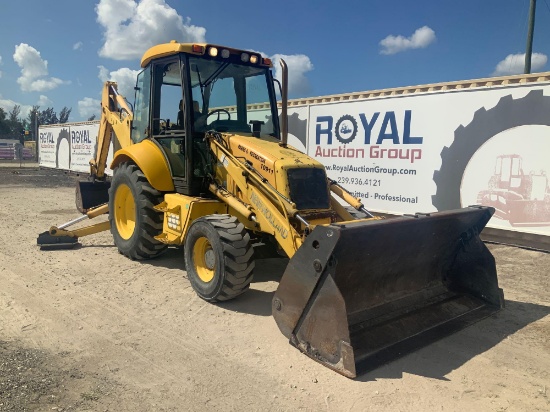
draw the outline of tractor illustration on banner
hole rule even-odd
[[[514,226],[545,226],[550,225],[550,191],[547,173],[543,170],[524,173],[522,166],[522,158],[517,153],[497,156],[495,165],[494,174],[489,181],[487,190],[483,190],[478,193],[477,203],[486,206],[490,206],[496,208],[495,217],[508,221]]]

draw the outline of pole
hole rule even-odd
[[[535,18],[536,0],[530,0],[529,20],[528,25],[527,44],[526,49],[525,60],[524,73],[527,74],[531,73],[531,61],[532,53],[533,37]]]
[[[37,163],[38,161],[39,151],[39,147],[38,128],[38,112],[36,109],[34,116],[34,127],[35,147],[35,156]]]

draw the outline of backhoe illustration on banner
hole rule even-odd
[[[78,208],[86,215],[41,234],[37,240],[40,247],[73,246],[79,237],[110,229],[119,252],[131,259],[153,259],[170,246],[183,246],[186,273],[195,292],[205,301],[218,302],[235,298],[248,289],[255,269],[254,244],[263,243],[274,244],[289,261],[272,301],[272,312],[277,325],[292,345],[313,359],[350,378],[410,352],[492,314],[503,306],[503,296],[498,284],[494,258],[479,237],[495,209],[478,206],[429,214],[420,214],[387,219],[372,216],[358,199],[328,177],[322,164],[287,144],[287,101],[288,69],[282,60],[282,83],[272,78],[272,62],[257,53],[209,44],[184,44],[173,41],[150,48],[142,58],[133,109],[118,92],[116,83],[104,83],[97,155],[90,163],[91,180],[81,183],[77,191]],[[72,224],[108,212],[108,221],[70,231]],[[254,105],[269,103],[271,120],[254,118]],[[105,177],[107,152],[113,137],[115,152],[110,168],[115,172],[111,180]],[[361,212],[366,218],[355,219],[343,203]],[[281,116],[276,101],[276,90],[281,94]]]

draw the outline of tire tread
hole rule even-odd
[[[162,202],[162,193],[152,187],[143,173],[135,164],[129,163],[122,163],[118,168],[117,173],[127,173],[137,191],[136,202],[137,213],[140,213],[143,224],[140,230],[138,243],[132,250],[120,252],[126,256],[133,260],[142,260],[154,258],[159,255],[167,249],[167,246],[153,238],[162,232],[163,222],[163,215],[152,208]],[[114,235],[115,228],[113,220],[114,216],[110,209],[109,218],[111,225],[111,231]],[[109,188],[109,197],[114,196],[115,187]]]
[[[253,271],[255,267],[253,248],[250,240],[250,236],[244,225],[238,221],[236,217],[225,214],[215,214],[202,217],[199,220],[207,222],[217,231],[223,250],[223,282],[219,290],[214,296],[206,297],[199,295],[204,299],[211,302],[218,302],[230,300],[242,294],[248,289],[253,277]]]

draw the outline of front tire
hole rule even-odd
[[[154,238],[162,232],[163,215],[152,208],[162,202],[162,194],[151,186],[142,172],[136,165],[129,163],[122,163],[115,171],[109,191],[109,219],[114,242],[120,253],[134,260],[155,258],[168,247]]]
[[[253,259],[253,248],[250,242],[250,236],[243,225],[235,217],[228,215],[210,215],[196,220],[189,229],[184,246],[184,253],[188,278],[195,292],[203,299],[210,302],[223,301],[233,299],[247,290],[252,279],[255,263]]]

